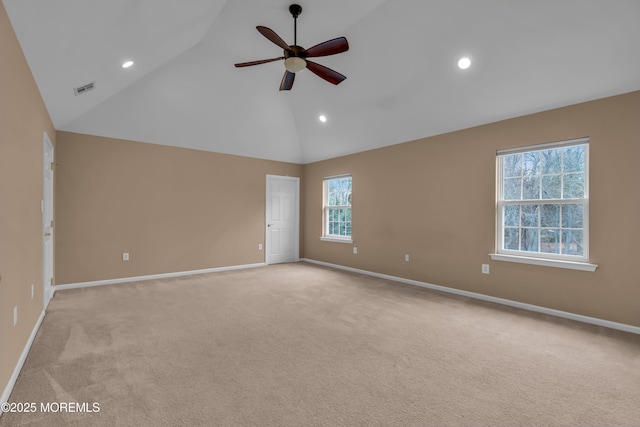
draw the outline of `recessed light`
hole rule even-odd
[[[317,118],[321,121],[319,122],[325,123],[327,121],[327,117],[325,115],[321,115]]]
[[[134,63],[133,61],[127,61],[122,64],[122,68],[127,68],[131,67]]]
[[[469,67],[471,63],[470,59],[467,57],[462,57],[458,62],[458,67],[463,70],[469,68]]]

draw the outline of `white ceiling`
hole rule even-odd
[[[640,0],[299,0],[304,10],[298,20],[298,44],[306,48],[329,39],[345,35],[351,47],[348,52],[315,60],[347,76],[347,80],[335,87],[308,71],[298,74],[292,91],[277,91],[285,68],[282,61],[245,68],[234,68],[234,63],[282,56],[282,50],[255,31],[258,24],[274,29],[287,43],[293,44],[293,20],[288,10],[291,0],[4,0],[5,6],[56,129],[275,160],[305,163],[398,143],[558,107],[640,89]],[[73,88],[95,81],[96,89],[76,97]],[[468,55],[473,63],[466,71],[457,69],[457,59]],[[136,62],[129,70],[119,66],[128,58]],[[329,118],[324,125],[317,119],[321,112]]]

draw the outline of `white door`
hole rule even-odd
[[[53,146],[45,131],[44,136],[44,174],[43,172],[44,179],[43,198],[42,207],[43,229],[43,278],[44,300],[44,308],[46,308],[53,294],[53,263],[54,259],[53,238],[53,193],[54,189],[53,184],[53,161],[54,157]]]
[[[266,256],[265,263],[270,264],[298,261],[299,255],[299,177],[290,177],[267,175],[266,220]]]

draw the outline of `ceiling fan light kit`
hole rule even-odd
[[[285,59],[284,63],[287,71],[294,73],[302,71],[306,68],[307,62],[303,58],[299,57],[290,57]]]
[[[289,11],[294,19],[294,45],[289,45],[272,30],[263,26],[256,26],[257,30],[266,38],[283,49],[284,56],[262,60],[240,63],[236,63],[235,67],[244,67],[262,64],[280,60],[284,60],[285,69],[285,73],[281,81],[280,90],[291,90],[295,79],[295,73],[308,69],[313,73],[332,84],[337,85],[346,79],[345,76],[327,67],[307,59],[308,58],[327,56],[333,55],[347,51],[349,47],[348,43],[345,37],[341,37],[326,41],[307,49],[297,45],[297,18],[302,12],[302,7],[297,4],[293,4],[289,7]]]

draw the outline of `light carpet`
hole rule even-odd
[[[302,263],[298,263],[177,278],[102,286],[56,292],[9,401],[37,404],[35,413],[5,413],[0,419],[1,426],[165,426],[188,425],[236,426],[640,426],[640,336],[441,293],[422,288]],[[76,403],[75,410],[99,407],[99,412],[51,411],[64,402]],[[48,412],[41,410],[41,403],[50,404]]]

